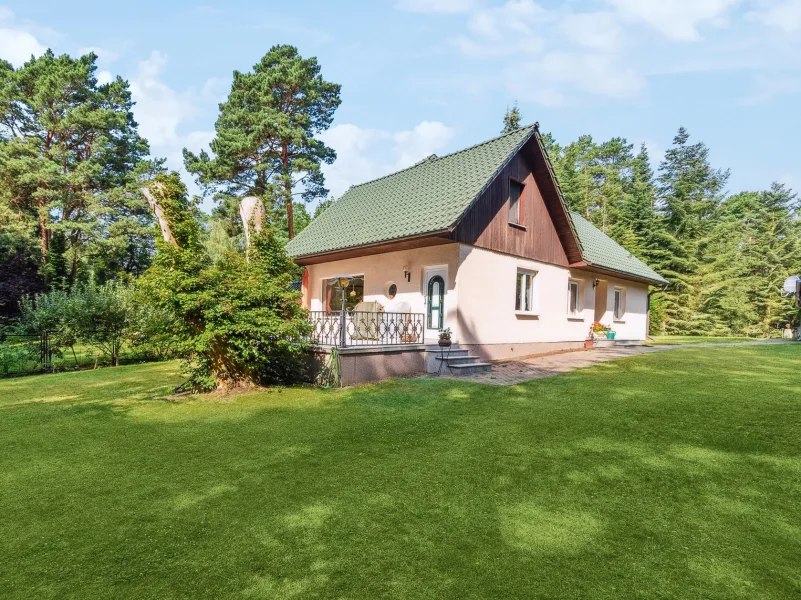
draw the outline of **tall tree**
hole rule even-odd
[[[504,134],[514,131],[520,128],[521,120],[521,114],[516,100],[512,107],[507,109],[503,119],[504,125],[501,133]]]
[[[158,176],[145,192],[161,222],[162,237],[157,239],[157,252],[153,264],[139,281],[140,286],[155,308],[172,316],[173,322],[171,329],[189,375],[188,388],[199,391],[258,383],[294,383],[305,377],[304,363],[307,359],[305,337],[310,329],[297,293],[289,288],[296,275],[296,268],[269,223],[260,232],[252,231],[248,261],[241,252],[223,252],[215,259],[207,253],[196,203],[188,198],[185,187],[176,173]]]
[[[668,149],[660,166],[659,185],[659,194],[662,211],[672,232],[682,239],[697,240],[707,231],[710,220],[722,198],[729,175],[729,170],[714,169],[709,160],[709,150],[703,142],[689,144],[690,135],[685,128],[681,126],[673,140],[673,147]]]
[[[149,227],[147,208],[139,195],[123,193],[138,175],[146,171],[147,142],[139,136],[132,112],[133,103],[128,83],[120,78],[101,85],[95,77],[97,56],[92,53],[76,58],[47,52],[16,69],[0,60],[0,185],[9,191],[8,207],[34,222],[39,242],[39,256],[45,275],[52,279],[58,261],[67,264],[65,275],[70,285],[77,280],[82,260],[95,244],[96,255],[103,255],[99,245],[125,247],[130,253]],[[55,237],[65,256],[52,257]]]
[[[711,310],[703,295],[703,275],[699,270],[704,261],[704,257],[719,205],[723,201],[729,170],[714,169],[709,160],[709,150],[703,142],[690,144],[688,131],[681,126],[674,138],[672,147],[668,149],[659,169],[658,186],[658,208],[666,233],[678,242],[672,253],[678,260],[673,260],[674,268],[666,276],[671,282],[671,287],[665,295],[668,308],[668,331],[675,333],[705,334],[720,333],[725,325],[716,312]]]
[[[336,157],[334,150],[325,145],[317,136],[329,127],[340,101],[340,85],[325,81],[316,58],[303,59],[292,45],[273,46],[250,73],[234,72],[234,80],[227,101],[220,105],[220,114],[215,125],[216,136],[210,146],[214,157],[203,151],[198,156],[184,149],[184,159],[187,170],[197,176],[199,183],[207,189],[239,197],[250,195],[260,197],[267,208],[285,213],[287,235],[290,240],[295,234],[294,197],[298,196],[307,202],[327,195],[321,165],[332,163]]]
[[[783,185],[774,182],[768,191],[740,193],[727,198],[720,208],[717,221],[705,250],[705,258],[701,270],[704,301],[710,311],[714,313],[732,329],[752,334],[764,334],[787,321],[795,320],[798,312],[791,299],[783,298],[780,293],[783,280],[801,268],[801,229],[799,225],[797,209],[797,196]]]

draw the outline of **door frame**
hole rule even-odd
[[[426,337],[433,335],[434,339],[438,338],[438,329],[430,329],[428,318],[428,305],[429,301],[428,292],[428,285],[430,277],[437,275],[442,275],[444,283],[442,313],[442,319],[443,329],[448,327],[447,317],[448,276],[448,264],[442,264],[440,265],[427,265],[423,267],[422,292],[424,301],[425,329]]]

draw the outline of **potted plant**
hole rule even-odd
[[[439,331],[439,339],[438,344],[442,347],[446,347],[451,346],[452,342],[451,338],[452,334],[450,327]]]
[[[611,330],[609,327],[597,321],[592,324],[590,331],[592,338],[602,338],[606,337],[607,332]]]

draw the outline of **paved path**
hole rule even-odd
[[[695,348],[704,347],[761,345],[780,343],[793,343],[782,339],[756,340],[751,342],[709,343],[699,344],[616,347],[577,351],[493,364],[493,371],[463,376],[447,375],[443,373],[444,377],[492,385],[503,386],[514,385],[528,381],[557,375],[596,364],[626,357],[691,347]]]

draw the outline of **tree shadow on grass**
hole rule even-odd
[[[769,378],[742,365],[752,356],[732,356],[722,365],[702,354],[684,357],[662,353],[507,388],[448,381],[397,381],[334,392],[289,390],[240,396],[226,405],[195,399],[174,403],[131,401],[124,415],[75,411],[44,435],[28,412],[10,431],[2,462],[6,495],[0,499],[0,511],[12,526],[0,544],[0,552],[12,566],[8,597],[21,596],[47,581],[50,598],[81,588],[88,596],[140,597],[361,598],[791,597],[798,592],[799,519],[793,500],[799,493],[798,403],[775,391],[799,365],[794,357],[778,357]],[[24,462],[39,457],[50,461],[46,470],[25,471]]]

